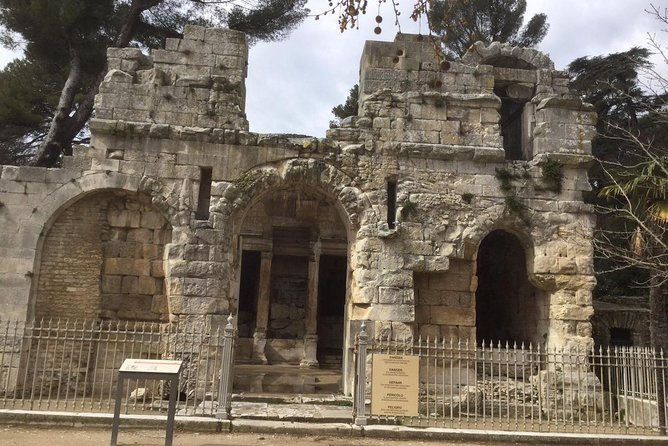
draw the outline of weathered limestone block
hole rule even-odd
[[[593,313],[593,308],[590,306],[584,306],[563,304],[561,305],[551,305],[550,310],[550,318],[560,320],[583,321],[588,321]]]

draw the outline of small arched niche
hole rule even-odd
[[[478,341],[510,343],[520,342],[539,344],[545,341],[548,325],[547,299],[545,293],[533,286],[528,277],[526,252],[518,237],[511,233],[503,230],[494,230],[483,239],[479,247],[476,264],[478,284],[476,294],[476,336]]]

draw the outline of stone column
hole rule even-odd
[[[319,271],[320,249],[320,244],[318,241],[314,247],[313,253],[309,260],[308,269],[307,302],[305,326],[304,347],[304,353],[300,366],[305,367],[318,367],[317,354],[317,346],[318,338],[317,334],[318,314],[318,289]]]
[[[267,360],[265,355],[266,335],[269,313],[271,285],[271,276],[272,252],[266,251],[262,251],[261,256],[260,273],[259,284],[257,310],[255,328],[253,336],[253,353],[252,358],[253,362],[266,364]]]

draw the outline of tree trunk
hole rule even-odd
[[[80,54],[76,45],[70,45],[70,70],[65,84],[62,90],[57,110],[50,126],[49,131],[36,156],[34,164],[38,166],[45,166],[49,167],[57,165],[61,155],[65,153],[70,153],[72,141],[81,130],[92,115],[95,96],[98,92],[99,86],[107,72],[107,67],[106,63],[97,75],[75,110],[75,99],[77,94],[81,92],[81,63]],[[134,36],[142,13],[146,10],[163,2],[165,0],[133,0],[128,14],[117,36],[114,41],[113,45],[120,48],[127,47]]]
[[[658,352],[662,351],[664,356],[668,353],[668,285],[660,280],[661,278],[653,277],[649,293],[650,311],[650,330],[652,345]],[[657,379],[657,401],[659,428],[661,435],[666,435],[666,408],[665,404],[666,388],[664,387],[668,381],[668,373],[666,373],[666,360],[660,355],[656,365],[657,369],[656,375]]]
[[[62,89],[58,104],[47,135],[40,148],[37,154],[35,164],[38,166],[52,166],[56,164],[60,156],[67,141],[63,138],[66,134],[65,129],[73,108],[76,94],[79,89],[82,74],[81,69],[81,55],[77,44],[70,43],[69,54],[70,52],[70,67],[67,79]]]

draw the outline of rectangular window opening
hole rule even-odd
[[[196,216],[196,220],[208,220],[209,216],[209,210],[212,179],[212,167],[200,167],[200,182],[197,205]]]
[[[396,225],[397,198],[397,180],[387,180],[387,222],[389,229],[395,229]]]

